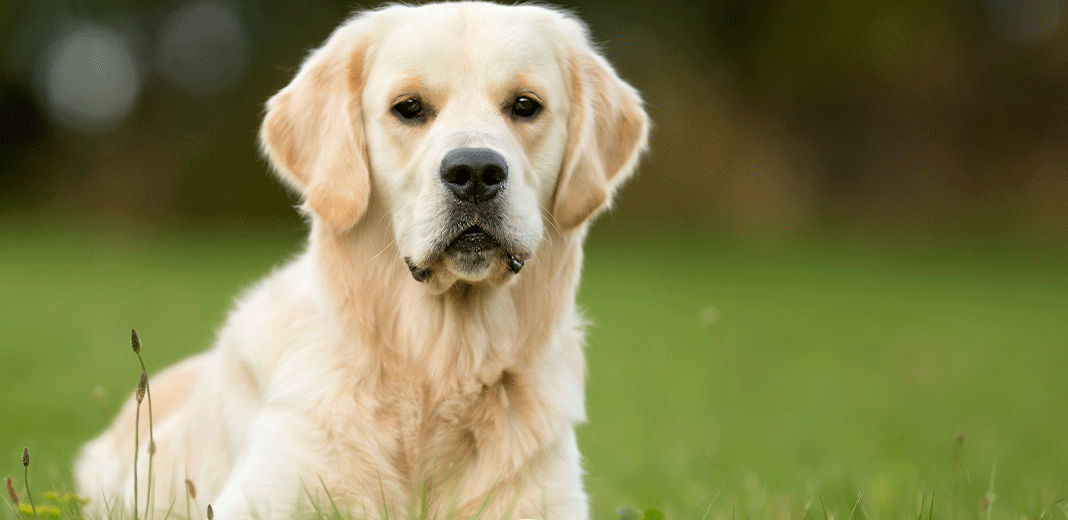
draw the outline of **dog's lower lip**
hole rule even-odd
[[[467,236],[480,234],[489,236],[488,235],[485,230],[481,227],[477,225],[473,225],[463,230],[456,238]]]
[[[494,237],[479,226],[475,225],[466,229],[454,238],[447,248],[448,250],[463,253],[478,253],[495,248],[500,247],[500,244]]]

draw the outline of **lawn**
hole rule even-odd
[[[595,518],[620,518],[620,508],[658,508],[677,519],[733,518],[839,518],[915,518],[922,504],[937,518],[1067,518],[1068,470],[1068,251],[1064,247],[892,237],[813,234],[777,241],[626,231],[619,225],[593,231],[579,300],[593,322],[589,337],[588,423],[579,430]],[[157,369],[208,346],[233,296],[300,247],[300,230],[215,229],[210,231],[7,223],[0,230],[0,455],[0,477],[21,475],[20,449],[30,446],[38,489],[63,487],[77,446],[101,429],[136,382],[138,369],[128,345],[129,327],[141,332],[148,364]]]

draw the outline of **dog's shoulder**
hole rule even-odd
[[[290,357],[301,357],[303,353],[329,343],[333,331],[323,326],[330,321],[324,319],[323,301],[318,295],[310,258],[304,254],[275,269],[248,289],[239,297],[218,334],[214,350],[232,370],[240,370],[263,386],[277,373],[280,363]]]

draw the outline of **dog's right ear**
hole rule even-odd
[[[635,170],[640,156],[647,146],[650,122],[638,92],[621,78],[591,42],[587,27],[577,18],[565,16],[565,32],[571,51],[568,66],[572,104],[568,127],[569,139],[563,167],[557,182],[553,211],[558,228],[566,232],[576,228],[610,204],[614,193]]]
[[[260,146],[284,182],[301,193],[305,210],[312,212],[337,231],[344,231],[356,224],[368,206],[370,194],[370,178],[360,107],[364,54],[367,47],[367,19],[357,18],[338,28],[323,46],[312,52],[291,82],[267,102],[266,113],[260,131]]]

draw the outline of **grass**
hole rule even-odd
[[[1068,458],[1068,251],[1063,247],[915,239],[908,237],[810,235],[782,242],[644,233],[626,237],[617,228],[593,231],[580,298],[590,317],[588,402],[590,422],[579,431],[595,518],[658,518],[654,507],[673,519],[732,518],[1067,518]],[[0,476],[21,476],[19,453],[24,445],[33,451],[33,492],[65,489],[76,448],[104,426],[130,392],[140,364],[129,352],[128,330],[135,326],[145,342],[148,364],[157,369],[208,346],[234,295],[301,246],[300,229],[270,232],[226,228],[209,232],[36,225],[0,227]],[[37,508],[62,506],[46,498]]]

